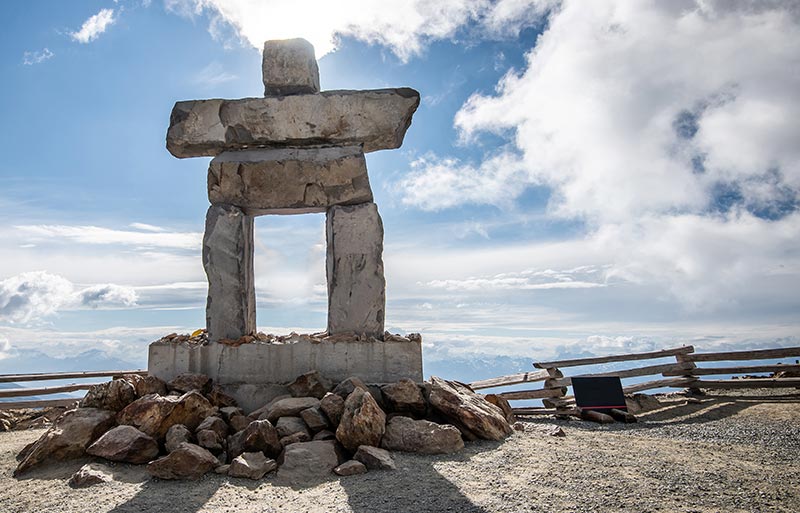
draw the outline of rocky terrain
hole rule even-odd
[[[800,394],[760,390],[703,396],[696,401],[677,395],[662,397],[659,409],[639,414],[639,423],[606,425],[546,418],[522,418],[525,431],[516,431],[503,441],[470,441],[462,450],[449,454],[432,455],[392,451],[396,470],[371,471],[365,474],[340,477],[333,474],[318,482],[303,484],[284,483],[273,471],[259,481],[209,472],[194,482],[153,479],[144,466],[85,457],[41,466],[16,479],[11,477],[18,451],[44,434],[42,429],[0,433],[0,511],[133,512],[145,511],[210,512],[332,511],[341,512],[454,511],[465,512],[580,511],[800,511]],[[104,482],[87,488],[72,488],[66,481],[88,462]],[[561,428],[565,436],[552,436],[553,428]]]

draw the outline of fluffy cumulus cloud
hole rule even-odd
[[[79,30],[70,33],[71,38],[77,42],[85,44],[95,40],[106,31],[108,27],[116,21],[114,14],[114,9],[110,9],[106,8],[101,10],[87,19],[83,24]]]
[[[476,94],[469,98],[454,119],[465,142],[487,133],[508,137],[509,146],[475,165],[444,158],[429,158],[417,164],[402,184],[406,204],[433,209],[444,209],[461,203],[506,204],[531,186],[547,186],[551,191],[548,213],[551,217],[584,221],[591,241],[617,250],[612,259],[627,279],[658,281],[694,306],[718,302],[723,292],[752,284],[776,273],[797,277],[795,242],[800,226],[798,211],[800,184],[800,93],[800,10],[795,2],[705,1],[586,2],[565,0],[550,14],[548,27],[528,54],[526,69],[508,71],[492,94]]]
[[[323,0],[298,0],[291,2],[276,0],[166,0],[167,9],[185,16],[192,16],[208,13],[211,19],[209,30],[216,36],[223,34],[225,28],[232,28],[242,39],[259,49],[267,39],[304,37],[314,45],[319,57],[335,49],[339,37],[345,36],[389,47],[404,60],[420,52],[429,41],[452,37],[463,25],[476,24],[493,33],[507,32],[510,27],[520,27],[537,19],[557,2],[550,0],[441,0],[434,2],[422,0],[399,0],[391,2],[377,2],[373,0],[347,0],[334,2]]]
[[[61,276],[41,271],[23,273],[0,281],[0,322],[24,323],[53,314],[60,310],[87,307],[99,307],[130,306],[136,304],[137,296],[133,289],[113,284],[96,285],[84,288],[80,288]]]

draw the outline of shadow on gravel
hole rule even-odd
[[[203,478],[202,485],[197,481],[175,481],[153,480],[144,483],[138,493],[127,501],[111,509],[108,513],[145,513],[149,512],[192,513],[198,512],[218,490],[224,481],[220,479],[209,479]]]
[[[348,504],[354,513],[442,512],[447,511],[462,513],[486,513],[485,509],[475,504],[452,482],[444,477],[435,467],[437,463],[468,461],[478,453],[495,450],[499,447],[499,442],[469,442],[464,450],[457,454],[429,456],[393,452],[398,467],[398,471],[371,471],[367,474],[340,478],[340,483],[348,495]]]

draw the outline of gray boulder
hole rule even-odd
[[[381,447],[391,450],[428,454],[447,454],[459,451],[465,447],[460,431],[455,426],[438,424],[425,420],[415,420],[405,417],[397,416],[392,418],[387,422],[386,429],[381,442]]]
[[[12,475],[16,477],[47,461],[75,459],[85,455],[86,448],[104,433],[115,425],[114,412],[95,408],[77,408],[66,412],[55,421],[52,427],[45,432],[34,444],[24,449],[25,454]]]
[[[101,457],[111,461],[125,462],[136,464],[146,463],[158,456],[159,450],[157,442],[151,437],[131,426],[124,425],[113,428],[105,433],[91,445],[87,448],[86,452],[91,455]]]
[[[115,379],[111,381],[94,385],[88,390],[86,395],[80,403],[80,407],[85,408],[96,408],[108,410],[116,412],[123,409],[137,398],[136,389],[134,385],[129,381],[124,379]]]
[[[386,450],[371,446],[360,446],[356,452],[353,458],[362,463],[370,470],[396,470],[396,465],[390,453]]]
[[[169,428],[165,436],[165,448],[168,453],[178,448],[182,444],[186,442],[194,442],[194,438],[190,430],[185,426],[181,424],[176,424]]]
[[[246,452],[233,459],[228,469],[227,476],[234,477],[247,478],[255,480],[263,478],[267,473],[277,469],[277,463],[272,459],[266,458],[262,452]]]
[[[288,387],[292,397],[313,397],[321,400],[331,389],[331,383],[315,370],[306,373],[296,378]]]
[[[302,411],[308,408],[319,406],[320,400],[313,397],[293,397],[280,400],[273,404],[265,418],[274,423],[281,417],[296,416]]]
[[[409,379],[402,379],[395,383],[383,385],[381,388],[384,400],[389,412],[408,413],[419,417],[426,415],[427,404],[418,385],[413,381]]]
[[[339,458],[335,446],[335,442],[329,441],[309,441],[311,442],[296,443],[286,446],[283,456],[283,461],[278,470],[277,476],[282,480],[292,483],[305,483],[312,482],[329,477],[333,469],[339,465]]]
[[[340,465],[334,469],[334,473],[340,476],[349,476],[354,475],[363,474],[367,472],[367,468],[364,464],[359,461],[354,460],[350,460]]]
[[[430,402],[431,406],[462,431],[466,436],[492,440],[501,440],[510,435],[513,431],[501,409],[490,403],[470,389],[467,385],[454,381],[449,381],[433,376],[431,380]]]
[[[157,478],[170,480],[181,479],[196,480],[219,465],[217,458],[207,450],[195,444],[184,443],[166,456],[150,462],[147,466],[148,473]]]
[[[336,439],[347,449],[354,452],[360,445],[378,446],[385,430],[385,413],[380,409],[372,396],[366,391],[357,387],[348,397],[345,402],[343,415],[336,432]]]

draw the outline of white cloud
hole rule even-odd
[[[549,26],[528,54],[525,70],[509,72],[498,84],[493,94],[473,94],[454,118],[465,143],[489,132],[507,138],[510,145],[475,165],[433,156],[417,161],[401,184],[403,203],[430,211],[469,203],[508,207],[530,186],[546,186],[551,192],[547,213],[551,219],[580,220],[586,225],[585,245],[599,248],[618,277],[645,285],[654,284],[683,301],[689,309],[729,306],[771,285],[777,297],[786,297],[800,279],[795,239],[800,232],[800,144],[800,76],[793,70],[800,69],[800,11],[787,3],[767,3],[682,0],[678,2],[586,2],[566,0],[550,14]]]
[[[411,163],[411,171],[398,185],[405,192],[401,200],[404,204],[426,210],[433,211],[468,203],[482,203],[503,206],[510,205],[524,190],[519,183],[531,183],[531,178],[523,162],[511,153],[503,152],[482,162],[477,167],[463,163],[454,158],[438,158],[432,155],[419,158]]]
[[[132,306],[138,297],[133,289],[112,284],[96,285],[77,290],[75,285],[61,276],[40,271],[20,274],[0,281],[0,321],[16,323],[24,323],[53,314],[62,309],[85,307]]]
[[[28,51],[24,52],[23,57],[23,65],[32,65],[39,64],[43,62],[52,58],[55,54],[47,48],[43,48],[42,50],[38,51]]]
[[[213,61],[206,66],[196,74],[193,77],[194,82],[210,87],[212,87],[238,79],[237,75],[231,73],[225,70],[219,62]]]
[[[0,360],[4,359],[10,356],[10,354],[12,347],[10,341],[6,338],[0,335]]]
[[[599,268],[594,266],[586,266],[573,269],[555,271],[551,269],[541,270],[530,269],[519,272],[510,272],[482,277],[471,277],[464,279],[433,280],[425,283],[417,284],[437,289],[442,289],[450,291],[470,291],[475,292],[501,290],[536,290],[594,288],[607,286],[607,280],[606,269]]]
[[[485,25],[487,34],[508,33],[508,26],[518,28],[540,16],[554,2],[546,0],[440,0],[436,2],[421,0],[400,0],[392,2],[377,2],[373,0],[322,1],[318,0],[300,0],[289,2],[274,0],[166,0],[167,10],[189,17],[208,12],[210,19],[210,32],[217,36],[222,33],[221,26],[226,25],[234,29],[241,38],[256,48],[261,48],[265,40],[304,37],[315,46],[318,58],[334,50],[340,37],[353,37],[360,40],[389,47],[403,60],[421,52],[429,41],[454,37],[459,29],[469,24]]]
[[[142,231],[155,232],[163,232],[167,231],[164,227],[157,226],[144,223],[135,222],[129,224],[129,227]]]
[[[161,228],[135,223],[131,227],[146,231],[137,231],[119,230],[93,226],[47,225],[19,225],[14,228],[30,236],[32,240],[66,240],[86,244],[118,244],[162,248],[185,249],[191,250],[200,248],[202,240],[202,233],[192,232],[165,232]]]
[[[86,20],[78,31],[70,33],[71,38],[75,41],[85,44],[93,41],[106,31],[109,26],[113,24],[116,20],[114,16],[114,9],[101,9],[98,13],[93,15]]]

